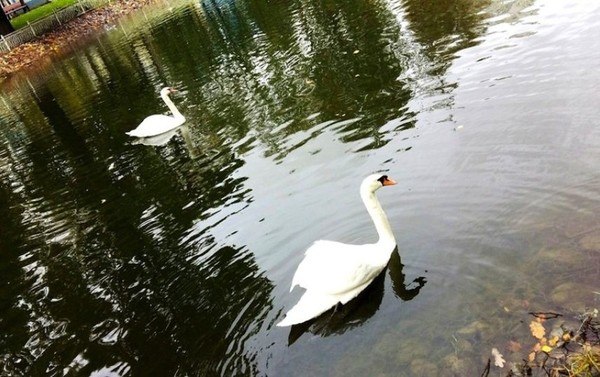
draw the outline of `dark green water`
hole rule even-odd
[[[600,70],[600,6],[587,2],[519,1],[304,1],[172,1],[136,14],[51,62],[2,83],[0,110],[0,376],[480,376],[494,346],[511,362],[520,361],[533,345],[527,330],[528,311],[553,310],[573,319],[578,310],[599,305],[600,235]],[[379,193],[399,244],[385,272],[356,300],[334,313],[294,330],[274,326],[301,295],[299,290],[288,293],[292,275],[306,248],[317,238],[356,243],[372,242],[376,235],[357,193],[362,176],[381,169],[400,183]],[[137,144],[125,134],[149,114],[167,112],[157,93],[166,84],[180,89],[172,98],[188,122],[160,145]],[[509,350],[509,341],[522,343],[523,354]]]

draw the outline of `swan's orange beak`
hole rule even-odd
[[[386,178],[383,182],[383,186],[389,186],[397,184],[397,182],[396,181],[392,179]]]

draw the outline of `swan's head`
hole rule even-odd
[[[376,173],[378,174],[373,174],[366,177],[363,181],[361,185],[361,191],[365,191],[374,192],[380,188],[386,186],[395,185],[397,182],[390,178],[386,175],[381,173]]]

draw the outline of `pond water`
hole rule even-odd
[[[527,327],[531,311],[556,311],[568,321],[581,311],[599,305],[600,209],[600,5],[594,2],[429,0],[275,1],[173,1],[145,9],[37,68],[3,83],[0,110],[0,375],[189,376],[480,376],[494,346],[511,362],[519,362],[534,344]],[[378,191],[399,245],[388,267],[360,297],[335,312],[293,329],[274,326],[300,297],[302,289],[289,290],[292,276],[307,247],[317,238],[356,243],[372,243],[377,235],[357,193],[361,179],[374,171],[385,171],[400,184]],[[179,89],[172,99],[188,120],[184,127],[162,139],[140,144],[125,134],[149,114],[168,111],[157,92],[166,84]]]

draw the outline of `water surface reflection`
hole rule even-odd
[[[0,271],[6,283],[0,289],[0,362],[6,375],[345,375],[478,375],[482,349],[504,346],[519,315],[537,305],[560,312],[574,303],[564,300],[568,277],[556,266],[539,260],[568,254],[583,264],[574,271],[593,272],[598,202],[596,175],[600,136],[593,126],[598,114],[595,67],[598,6],[526,1],[287,1],[171,1],[171,8],[147,8],[85,46],[78,46],[38,75],[20,76],[3,84],[0,111],[0,236]],[[381,197],[399,243],[388,268],[358,300],[291,332],[273,326],[296,298],[286,290],[304,249],[318,238],[359,244],[373,241],[375,233],[357,194],[357,185],[365,174],[386,169],[401,183]],[[178,105],[187,119],[185,127],[139,145],[124,134],[148,114],[165,110],[157,93],[166,84],[179,88]],[[582,293],[566,295],[595,303],[588,283]],[[556,52],[558,44],[570,53]]]

